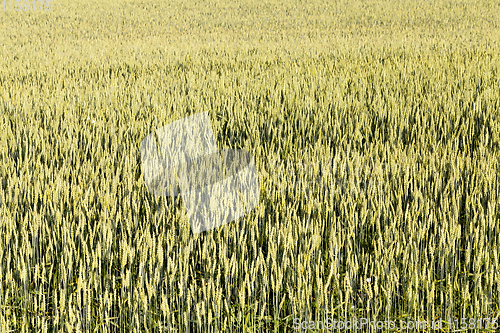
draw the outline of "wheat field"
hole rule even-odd
[[[265,332],[326,331],[317,325],[296,328],[295,321],[314,323],[330,318],[342,321],[355,319],[444,321],[442,332],[466,318],[469,331],[494,331],[500,314],[500,207],[499,186],[500,164],[500,3],[493,1],[422,1],[384,0],[352,1],[201,1],[78,1],[54,0],[50,11],[0,10],[0,65],[0,332]],[[219,149],[243,149],[252,153],[260,180],[260,204],[237,221],[200,234],[191,233],[181,197],[152,196],[144,182],[139,144],[148,134],[173,121],[201,112],[209,113]],[[477,327],[478,318],[491,318],[487,327]],[[359,332],[392,331],[365,326]]]

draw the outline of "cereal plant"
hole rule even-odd
[[[326,318],[342,322],[369,318],[375,321],[442,321],[441,331],[497,329],[500,303],[500,188],[500,56],[499,39],[500,5],[493,1],[321,1],[165,1],[52,1],[51,10],[33,10],[33,2],[0,6],[0,266],[0,332],[267,332],[322,331]],[[149,193],[141,165],[140,142],[161,126],[200,112],[208,112],[219,149],[244,149],[252,154],[259,174],[260,204],[238,220],[201,234],[191,232],[182,198],[160,196]],[[359,332],[392,330],[366,325]]]

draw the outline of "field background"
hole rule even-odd
[[[293,319],[322,320],[327,316],[339,320],[367,317],[383,320],[422,320],[500,317],[499,217],[500,63],[499,33],[500,5],[497,1],[237,1],[53,1],[53,11],[0,11],[0,332],[293,332]],[[146,135],[169,122],[208,110],[220,148],[245,149],[253,153],[261,182],[260,205],[242,219],[206,233],[192,235],[180,200],[149,195],[141,169],[139,144]]]

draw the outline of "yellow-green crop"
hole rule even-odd
[[[291,1],[70,1],[53,1],[53,11],[0,11],[0,332],[293,332],[295,319],[317,322],[326,319],[424,320],[474,318],[498,318],[500,302],[499,225],[500,56],[499,40],[500,4],[494,1]],[[159,127],[192,114],[208,110],[220,149],[245,149],[253,154],[260,179],[260,206],[241,219],[202,234],[191,233],[181,200],[150,195],[144,183],[139,148],[142,139]]]

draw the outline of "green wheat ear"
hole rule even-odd
[[[498,286],[499,258],[498,190],[500,125],[498,115],[499,32],[497,8],[490,2],[474,0],[467,5],[451,1],[415,2],[375,1],[362,3],[304,2],[282,1],[271,5],[254,2],[239,5],[149,1],[124,5],[108,0],[87,2],[52,1],[53,11],[23,10],[29,1],[22,1],[19,13],[6,1],[0,39],[0,152],[0,332],[114,332],[292,332],[294,318],[309,322],[328,318],[345,321],[356,317],[397,320],[443,320],[446,326],[466,318],[499,318]],[[146,191],[138,144],[149,132],[186,115],[207,111],[212,115],[219,149],[246,149],[262,164],[259,180],[262,203],[240,231],[236,224],[193,236],[181,200],[166,202]],[[319,191],[309,182],[324,168],[329,190]],[[293,180],[310,194],[287,190]],[[307,166],[307,171],[279,172],[291,166]],[[489,328],[468,327],[464,330],[495,330],[490,320]]]

